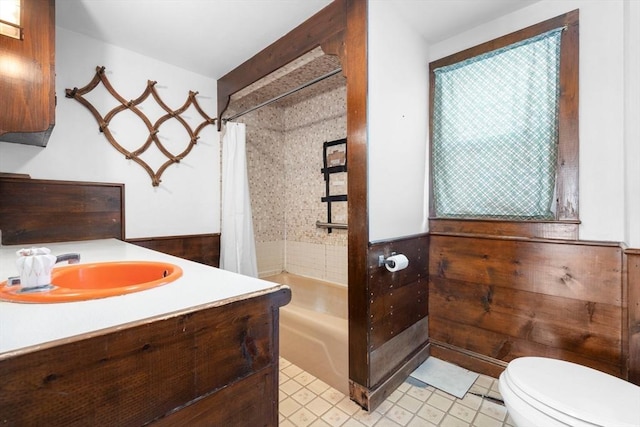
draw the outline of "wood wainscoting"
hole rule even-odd
[[[640,249],[635,248],[633,249],[626,249],[624,253],[626,258],[625,269],[626,273],[627,309],[626,317],[627,321],[624,335],[628,337],[628,380],[635,384],[640,385]]]
[[[220,233],[206,234],[142,238],[127,239],[126,242],[175,256],[215,267],[219,267],[220,253]]]
[[[640,282],[639,251],[625,251],[618,243],[558,240],[462,234],[431,233],[430,238],[429,263],[429,334],[431,341],[431,354],[478,372],[498,377],[509,361],[522,356],[544,356],[571,361],[638,382],[640,351]]]
[[[105,239],[110,238],[125,240],[124,184],[33,179],[28,176],[4,175],[0,177],[0,227],[3,245],[34,244],[56,242]],[[126,239],[130,243],[218,268],[220,253],[220,233]]]
[[[372,243],[369,248],[368,267],[368,302],[367,307],[369,326],[366,335],[370,357],[367,368],[369,381],[368,388],[350,380],[350,393],[352,398],[365,408],[374,409],[407,378],[412,371],[427,358],[429,353],[428,326],[428,254],[429,238],[426,234],[394,240]],[[406,269],[395,272],[391,272],[378,264],[378,258],[381,254],[386,258],[394,252],[406,255],[409,260],[409,265]]]
[[[0,180],[0,230],[2,230],[2,245],[32,244],[67,241],[115,238],[122,240],[125,234],[124,225],[124,184],[31,179],[27,177],[12,177],[2,176]]]

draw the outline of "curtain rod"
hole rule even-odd
[[[343,70],[339,68],[316,78],[297,87],[283,94],[279,95],[253,107],[231,116],[227,118],[223,118],[222,121],[224,123],[231,121],[242,116],[260,108],[270,104],[299,91],[307,87],[319,82],[336,74]]]

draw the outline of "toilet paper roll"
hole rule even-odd
[[[399,254],[388,257],[385,261],[385,265],[388,271],[394,272],[405,269],[408,266],[409,262],[406,256],[402,254]]]

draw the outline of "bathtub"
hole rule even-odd
[[[291,304],[280,308],[280,355],[291,362],[344,394],[349,395],[348,384],[348,311],[347,286],[287,273],[280,273],[263,279],[290,286],[292,293]]]

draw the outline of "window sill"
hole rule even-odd
[[[565,220],[561,221],[551,220],[539,220],[523,221],[492,219],[472,219],[450,218],[429,218],[429,234],[456,234],[518,237],[547,239],[578,240],[578,232],[579,220]]]

